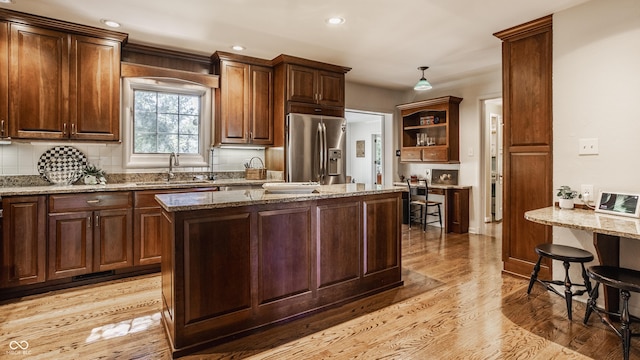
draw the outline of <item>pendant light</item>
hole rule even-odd
[[[424,73],[425,70],[429,68],[428,66],[422,66],[417,69],[422,71],[422,76],[421,78],[414,87],[414,90],[420,91],[432,89],[432,87],[430,83],[426,80]]]

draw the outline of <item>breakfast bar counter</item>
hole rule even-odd
[[[524,216],[527,220],[546,225],[563,227],[593,232],[593,241],[600,264],[619,267],[620,263],[620,237],[640,240],[640,219],[634,218],[603,214],[587,209],[562,209],[553,206],[525,212]],[[619,296],[617,291],[604,288],[605,309],[615,312],[619,309]]]
[[[323,186],[311,193],[275,193],[264,190],[244,190],[156,195],[163,209],[161,234],[163,238],[162,263],[162,309],[163,322],[173,355],[178,357],[235,337],[334,306],[402,285],[400,256],[402,188],[344,184]]]

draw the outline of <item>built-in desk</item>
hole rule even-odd
[[[633,218],[596,213],[592,210],[576,209],[567,210],[554,207],[549,207],[525,212],[524,216],[527,220],[546,225],[578,229],[593,232],[593,239],[600,265],[619,266],[620,244],[620,237],[640,239],[640,220]],[[605,286],[604,290],[605,308],[610,311],[618,311],[619,303],[619,296],[617,291],[609,291]]]
[[[444,231],[447,233],[451,232],[460,233],[467,233],[469,225],[469,194],[470,186],[450,185],[443,185],[433,184],[428,186],[429,194],[440,195],[444,195]],[[395,182],[393,186],[402,186],[408,189],[407,182]],[[415,186],[419,189],[426,189],[425,185],[419,183]]]

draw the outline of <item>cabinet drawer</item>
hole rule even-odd
[[[448,148],[433,148],[431,149],[423,149],[422,152],[422,160],[425,161],[447,161],[449,160],[448,155]]]
[[[429,194],[439,195],[443,195],[445,194],[445,190],[444,189],[429,187]]]
[[[215,187],[208,187],[204,188],[189,188],[181,189],[159,190],[150,190],[134,191],[134,205],[136,209],[139,208],[160,207],[160,206],[155,199],[155,195],[158,194],[176,193],[189,192],[216,191],[218,189]]]
[[[119,208],[126,208],[132,206],[132,201],[131,192],[105,192],[101,193],[69,194],[49,195],[49,212],[56,212],[79,211],[98,209]]]
[[[401,161],[420,161],[422,160],[421,153],[421,149],[417,148],[413,149],[414,148],[403,148],[401,151]]]

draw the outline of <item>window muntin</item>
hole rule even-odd
[[[123,104],[122,111],[124,132],[123,143],[123,167],[132,169],[151,168],[167,168],[169,152],[179,153],[181,167],[207,167],[213,116],[213,99],[214,89],[185,80],[164,78],[142,78],[124,77],[123,82]],[[135,97],[137,93],[151,97],[153,93],[156,99],[142,102],[136,107]],[[173,96],[179,101],[170,102],[158,101],[158,97]],[[150,131],[150,124],[155,126],[155,130]],[[136,129],[135,120],[141,120]],[[180,98],[186,100],[181,103]],[[146,138],[146,142],[140,138]]]
[[[201,108],[199,96],[139,89],[134,91],[134,108],[133,117],[134,125],[133,129],[134,153],[140,154],[167,153],[197,154],[199,149],[200,116]]]

